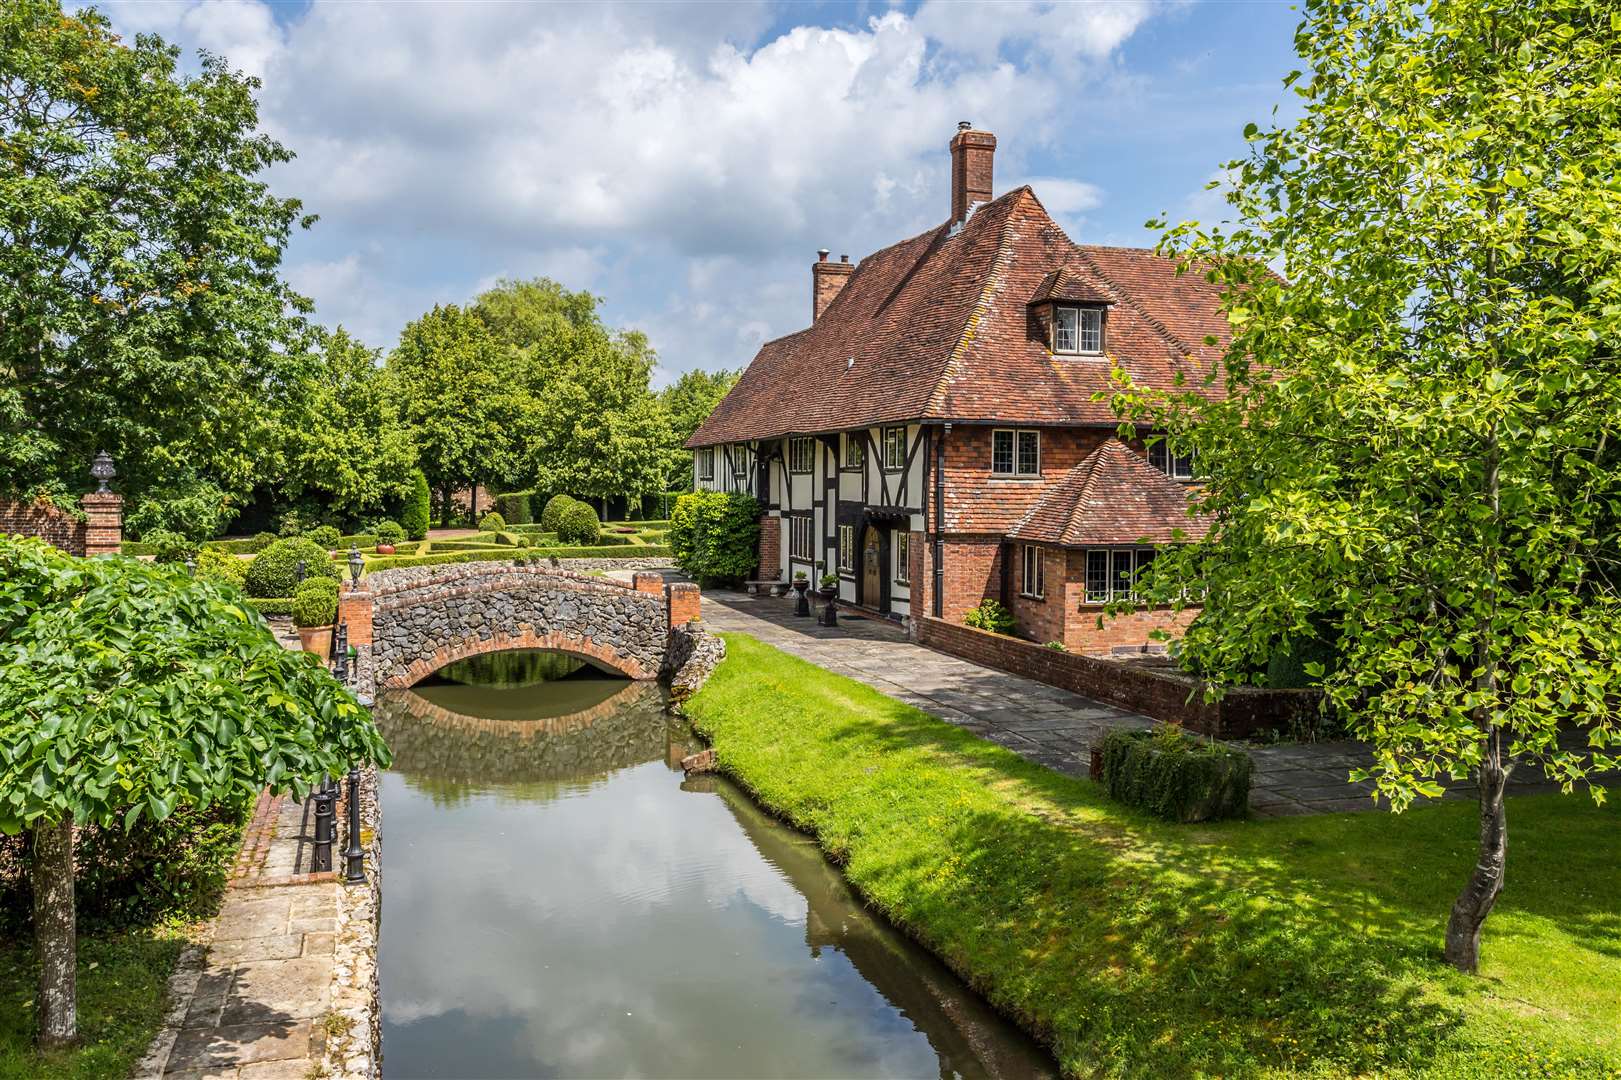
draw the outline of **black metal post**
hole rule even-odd
[[[306,576],[307,570],[305,560],[299,560],[295,562],[294,572],[295,576],[295,586],[302,583]]]
[[[347,630],[346,624],[340,622],[336,625],[333,636],[334,666],[335,677],[341,682],[348,682],[348,663]]]
[[[347,813],[348,825],[348,845],[345,852],[346,864],[345,882],[353,884],[365,883],[366,877],[363,866],[364,853],[360,843],[359,778],[358,770],[352,768],[348,774],[347,787],[348,809]]]
[[[314,872],[324,872],[333,870],[332,848],[336,833],[334,805],[337,796],[336,783],[327,778],[314,794],[315,812],[315,831],[311,867]]]

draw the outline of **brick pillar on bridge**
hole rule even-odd
[[[347,625],[347,639],[349,644],[357,646],[370,646],[372,642],[373,626],[373,596],[370,591],[361,588],[350,582],[343,582],[340,591],[338,620]]]
[[[672,629],[700,619],[701,592],[698,585],[690,582],[676,582],[666,586],[666,603],[668,624]]]
[[[83,555],[90,557],[107,554],[118,554],[121,544],[122,496],[113,491],[88,493],[81,497],[80,504],[85,516],[83,539]]]
[[[662,575],[655,572],[640,571],[633,574],[633,585],[636,591],[658,595],[664,593],[664,585]]]

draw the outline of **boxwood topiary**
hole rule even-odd
[[[490,532],[500,532],[506,529],[506,523],[502,515],[497,512],[492,511],[486,513],[479,520],[478,525],[479,531]]]
[[[398,522],[386,519],[378,523],[374,529],[378,544],[397,545],[405,539],[406,534],[405,530]]]
[[[965,625],[994,633],[1007,635],[1012,634],[1015,628],[1015,619],[1011,612],[997,600],[984,598],[978,606],[966,612],[963,620]]]
[[[408,537],[413,540],[421,540],[425,538],[430,525],[431,513],[431,492],[425,475],[419,468],[413,471],[411,492],[406,498],[401,514],[400,522]]]
[[[295,626],[307,628],[327,626],[336,622],[339,582],[331,578],[319,577],[307,579],[297,586],[293,594],[292,616]]]
[[[563,511],[556,530],[561,544],[587,546],[597,543],[600,532],[600,523],[595,509],[582,502],[575,501]]]
[[[676,503],[669,533],[669,544],[683,569],[701,581],[734,580],[747,576],[758,564],[759,506],[755,499],[744,493],[706,492],[684,494]]]
[[[326,577],[338,581],[342,575],[341,568],[331,561],[328,551],[309,539],[301,537],[279,540],[254,558],[248,567],[245,577],[246,591],[252,597],[290,597],[295,585],[295,566],[301,560],[305,563],[306,577]]]
[[[329,525],[321,525],[306,532],[304,536],[329,552],[338,548],[342,541],[342,534],[337,527]]]
[[[196,559],[196,576],[201,579],[225,582],[240,588],[244,586],[248,562],[227,551],[205,547],[198,552]]]
[[[571,497],[564,494],[552,496],[544,506],[539,523],[543,532],[556,533],[562,516],[568,508],[577,502]]]
[[[1117,729],[1109,732],[1102,743],[1103,785],[1112,798],[1168,820],[1185,823],[1246,816],[1253,764],[1248,754],[1226,744],[1191,736],[1175,725],[1164,725],[1151,731]]]
[[[495,495],[495,509],[509,526],[525,524],[532,522],[532,498],[534,491],[520,491]]]

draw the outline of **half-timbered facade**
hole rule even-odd
[[[1014,611],[1023,636],[1091,652],[1143,645],[1153,629],[1177,627],[1169,611],[1098,623],[1103,608],[1165,544],[1202,533],[1203,524],[1189,513],[1190,462],[1171,456],[1144,431],[1122,442],[1107,397],[1116,364],[1141,385],[1169,387],[1204,372],[1227,333],[1216,287],[1150,251],[1075,245],[1026,186],[992,199],[993,135],[963,127],[951,142],[952,216],[943,225],[852,263],[821,252],[812,267],[812,324],[764,345],[737,384],[690,440],[698,489],[748,491],[763,505],[759,575],[769,580],[837,573],[842,603],[901,618],[927,616],[957,621],[984,598],[998,598]]]

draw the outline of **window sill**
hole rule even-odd
[[[1022,599],[1044,602],[1045,598],[1044,594],[1034,594],[1021,591],[1018,595]]]
[[[989,476],[990,482],[1006,482],[1029,483],[1042,481],[1044,477],[1040,474],[998,474],[994,473]]]
[[[1050,350],[1050,355],[1055,358],[1094,359],[1102,358],[1106,355],[1104,351],[1068,351]]]

